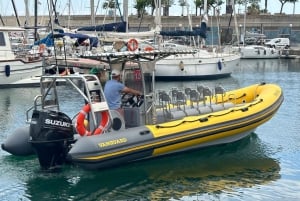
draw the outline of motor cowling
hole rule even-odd
[[[61,112],[53,111],[40,111],[34,110],[32,116],[30,127],[30,142],[36,153],[38,157],[41,168],[45,170],[54,169],[60,167],[66,160],[66,155],[70,148],[70,146],[74,141],[74,129],[72,124],[72,120],[65,114]]]

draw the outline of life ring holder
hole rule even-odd
[[[134,38],[130,39],[127,43],[127,47],[129,51],[136,51],[134,50],[138,49],[138,41],[135,39]]]
[[[82,136],[86,136],[97,135],[102,134],[104,131],[109,125],[110,115],[109,117],[109,112],[108,110],[104,111],[101,112],[101,121],[96,129],[92,132],[85,128],[84,124],[85,116],[91,111],[91,107],[90,104],[86,104],[79,113],[77,118],[76,129],[78,133]]]

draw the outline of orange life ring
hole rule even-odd
[[[46,45],[44,44],[40,44],[39,47],[39,53],[44,53],[45,49],[46,49]]]
[[[128,50],[133,51],[135,51],[138,47],[138,41],[137,40],[132,38],[132,40],[131,38],[128,42],[127,45]]]
[[[104,130],[109,124],[109,113],[110,112],[106,111],[101,112],[102,117],[98,127],[97,127],[93,133],[85,128],[84,123],[85,117],[91,110],[90,104],[86,104],[82,109],[79,114],[77,118],[77,122],[76,129],[78,133],[82,136],[89,136],[93,134],[95,135],[102,134]]]

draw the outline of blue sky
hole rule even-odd
[[[71,0],[71,14],[90,14],[90,0]],[[6,1],[0,0],[0,12],[2,16],[8,15],[12,15],[14,11],[13,12],[13,7],[10,0],[4,0]],[[281,4],[280,4],[279,0],[269,0],[268,10],[272,13],[279,13]],[[57,7],[57,11],[61,13],[68,14],[68,0],[58,0]],[[15,0],[15,2],[19,16],[25,15],[25,11],[24,0]],[[38,0],[42,3],[39,6],[39,15],[43,14],[46,15],[48,14],[47,0]],[[287,14],[293,14],[293,4],[289,3],[286,3],[283,8],[283,12]],[[180,6],[172,6],[169,12],[173,15],[180,15],[182,11]],[[136,12],[133,7],[135,0],[129,0],[129,8],[128,10],[129,14],[135,14]],[[35,14],[34,13],[34,0],[29,0],[29,10],[31,15]],[[187,0],[190,4],[190,14],[195,14],[195,8],[193,0]],[[100,0],[100,5],[97,14],[105,14],[105,10],[103,10],[101,5],[103,4],[104,0]],[[295,3],[295,14],[300,14],[300,2]],[[221,14],[225,13],[225,5],[221,9]],[[261,0],[261,8],[264,8],[264,0]],[[242,13],[245,9],[241,6],[240,10]],[[94,0],[96,8],[98,0]],[[178,5],[178,0],[175,0],[175,3]],[[239,8],[236,8],[236,12],[238,12]],[[124,1],[120,0],[120,4]],[[186,9],[183,11],[186,13]]]

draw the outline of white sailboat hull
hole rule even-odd
[[[201,79],[213,79],[225,77],[230,76],[234,69],[238,64],[240,58],[239,54],[220,53],[216,54],[199,50],[201,51],[195,54],[177,55],[173,55],[157,62],[156,65],[155,75],[156,79],[161,80],[178,80]]]

